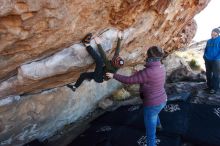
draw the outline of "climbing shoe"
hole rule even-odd
[[[74,93],[76,89],[77,88],[73,85],[69,85],[68,83],[67,87],[69,87]]]
[[[82,40],[81,42],[85,45],[89,45],[92,38],[92,33],[88,33]]]

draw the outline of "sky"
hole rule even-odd
[[[198,14],[194,17],[197,23],[197,31],[195,37],[192,39],[195,41],[200,41],[209,39],[211,37],[211,33],[212,29],[220,26],[220,0],[211,0],[205,9],[204,9]]]

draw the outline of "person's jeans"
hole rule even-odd
[[[207,85],[209,89],[214,89],[216,92],[219,88],[220,80],[220,60],[211,61],[207,60],[205,60],[206,71]]]
[[[145,106],[144,109],[144,120],[146,131],[146,140],[147,146],[156,146],[156,127],[160,125],[160,120],[158,115],[163,108],[166,104],[167,103],[162,103],[162,104],[155,106]]]

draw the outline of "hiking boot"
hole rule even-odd
[[[209,92],[209,94],[215,94],[217,92],[213,89],[212,88]]]
[[[92,33],[88,33],[82,40],[82,43],[86,46],[90,45],[90,42],[92,37]]]
[[[73,85],[71,85],[67,84],[67,88],[68,86],[74,93],[76,89],[77,88]]]

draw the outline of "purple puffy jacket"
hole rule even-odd
[[[140,93],[143,97],[145,107],[146,106],[155,106],[160,104],[166,102],[167,98],[167,96],[164,88],[166,73],[164,65],[162,65],[160,61],[155,61],[157,62],[150,62],[146,64],[144,69],[140,71],[139,71],[134,74],[130,76],[125,76],[117,74],[114,74],[113,78],[123,83],[128,84],[140,84]]]

